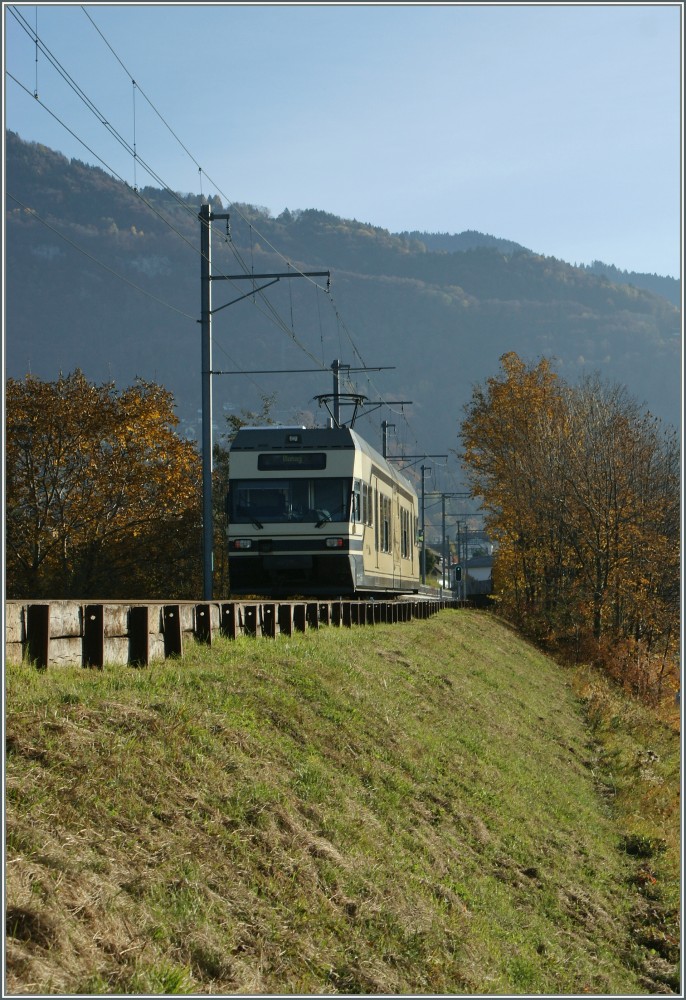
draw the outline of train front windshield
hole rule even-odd
[[[229,518],[232,523],[257,524],[281,522],[347,522],[350,515],[352,482],[350,478],[317,478],[241,480],[232,481],[229,496]]]

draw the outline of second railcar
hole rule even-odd
[[[227,499],[230,590],[232,595],[265,594],[276,596],[348,596],[360,594],[414,593],[419,589],[419,553],[417,545],[418,501],[413,485],[350,427],[271,427],[240,429],[231,445],[229,491]]]

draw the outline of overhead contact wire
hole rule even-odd
[[[26,33],[34,39],[36,47],[43,53],[55,70],[107,130],[134,159],[134,191],[148,207],[197,253],[197,249],[137,191],[136,163],[140,163],[152,178],[158,182],[164,190],[175,198],[180,207],[192,214],[192,210],[149,164],[137,155],[134,123],[134,147],[108,122],[105,116],[39,38],[37,30],[32,32],[28,23],[15,9],[8,8]],[[89,20],[131,81],[134,88],[139,90],[152,109],[202,174],[202,167],[137,83],[87,11],[81,7]],[[262,293],[261,296],[274,321],[313,362],[319,365],[319,360],[301,344]],[[339,323],[343,326],[352,348],[362,365],[366,365],[330,294],[330,289],[325,289]],[[306,275],[290,261],[261,233],[257,231],[261,239],[273,252],[299,275],[307,278],[320,289],[319,285]],[[116,177],[126,184],[124,180],[114,171],[48,108],[44,103],[39,103]],[[204,174],[235,212],[247,224],[248,220],[221,188],[208,174]],[[249,275],[249,270],[239,256],[235,254],[245,273]],[[12,77],[23,89],[27,90],[16,78]],[[139,287],[123,278],[134,287]]]
[[[180,146],[198,168],[221,195],[231,210],[250,227],[252,237],[254,228],[240,211],[236,204],[208,174],[204,172],[198,161],[188,149],[151,100],[139,86],[138,89],[154,112]],[[136,86],[131,73],[86,9],[82,6],[82,10],[90,22],[130,80]],[[290,268],[300,275],[313,283],[318,288],[322,287],[284,256],[261,232],[255,230],[260,239]],[[355,344],[351,335],[344,323],[340,320],[345,330],[354,353],[365,368],[366,364]],[[330,287],[325,290],[338,317],[338,312],[330,292]],[[296,340],[297,346],[304,350],[311,359],[316,360],[311,353],[302,347]],[[288,333],[285,323],[279,319],[277,324]],[[246,265],[242,263],[244,270],[249,273]],[[262,296],[262,300],[267,302],[266,297]],[[156,178],[162,183],[161,178]],[[151,176],[157,176],[151,172]]]

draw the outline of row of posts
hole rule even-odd
[[[126,636],[119,638],[128,640],[127,664],[134,666],[145,666],[155,659],[182,655],[185,636],[202,643],[211,644],[214,632],[233,640],[245,636],[274,638],[327,626],[346,627],[405,622],[417,618],[429,618],[440,610],[459,606],[455,599],[428,599],[420,600],[373,601],[252,602],[206,603],[192,605],[170,604],[132,605],[125,609]],[[108,659],[107,644],[112,635],[107,614],[110,604],[94,604],[79,606],[80,658],[82,667],[102,668]],[[22,644],[25,658],[39,668],[45,668],[56,660],[51,655],[51,639],[56,639],[51,621],[51,604],[46,603],[24,605]],[[155,612],[160,616],[158,621],[151,620]]]

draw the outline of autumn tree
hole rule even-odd
[[[200,592],[200,464],[194,446],[178,437],[172,397],[162,386],[141,380],[120,392],[112,384],[92,385],[79,370],[50,383],[29,375],[23,381],[9,379],[6,390],[6,579],[8,596],[26,598],[190,597]]]
[[[649,644],[665,628],[679,575],[678,557],[679,451],[676,433],[663,430],[658,420],[643,412],[623,387],[603,383],[595,376],[584,380],[579,387],[565,393],[556,446],[559,454],[556,490],[563,508],[566,533],[575,556],[578,600],[584,602],[595,640],[603,636],[644,638]]]
[[[463,449],[461,454],[474,496],[480,496],[488,517],[488,531],[499,546],[495,572],[501,585],[507,610],[533,631],[545,605],[554,600],[555,580],[559,577],[563,561],[558,533],[559,513],[547,510],[546,486],[541,470],[540,423],[547,416],[551,419],[560,402],[559,381],[544,359],[535,367],[528,368],[515,353],[502,356],[503,378],[489,378],[485,387],[475,386],[461,433]],[[550,523],[542,524],[541,517],[544,510]],[[550,592],[543,593],[548,584]]]
[[[652,658],[659,648],[664,662],[674,652],[678,635],[679,591],[679,442],[675,432],[663,429],[659,421],[643,411],[622,387],[609,385],[593,375],[572,388],[554,374],[545,360],[528,367],[513,353],[501,358],[503,374],[474,389],[461,430],[462,454],[474,493],[481,496],[489,517],[488,529],[498,544],[495,575],[504,611],[537,639],[592,641],[598,649],[632,648],[638,657]]]

